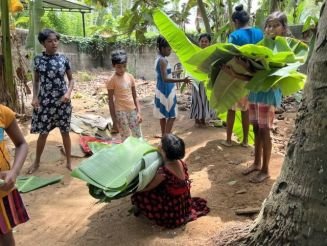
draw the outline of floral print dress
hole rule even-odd
[[[31,129],[31,133],[47,134],[56,127],[59,127],[61,132],[65,133],[70,131],[70,124],[72,108],[70,101],[66,103],[61,102],[60,100],[67,91],[67,84],[65,80],[65,75],[67,70],[70,70],[70,66],[68,58],[66,56],[59,54],[49,55],[43,52],[41,55],[37,55],[34,60],[34,70],[39,73],[40,81],[40,87],[38,96],[40,107],[33,110]]]

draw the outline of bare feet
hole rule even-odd
[[[270,178],[269,174],[261,171],[260,172],[249,180],[250,182],[255,183],[260,183],[269,178]]]
[[[71,163],[67,163],[66,166],[66,168],[70,171],[72,171]]]
[[[247,175],[255,171],[259,171],[260,170],[260,166],[258,165],[252,164],[251,166],[246,169],[242,172],[243,175]]]
[[[39,166],[39,164],[34,163],[33,165],[28,168],[27,174],[31,174],[38,170]]]
[[[226,147],[232,147],[232,142],[230,141],[225,140],[220,143]]]
[[[110,132],[112,134],[118,134],[119,132],[119,130],[115,128],[112,128]]]
[[[249,144],[245,142],[242,142],[240,145],[245,148],[248,148],[249,146]]]

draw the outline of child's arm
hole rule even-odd
[[[74,80],[72,75],[72,71],[70,69],[66,71],[67,76],[69,83],[67,91],[61,99],[62,102],[68,102],[70,99],[72,91],[74,87]]]
[[[192,80],[188,77],[183,78],[179,79],[172,78],[168,77],[167,72],[167,61],[165,59],[161,59],[159,60],[160,64],[160,67],[161,75],[163,79],[164,82],[169,83],[177,83],[181,82],[190,83],[191,81]]]
[[[141,192],[147,191],[151,190],[155,188],[159,185],[165,180],[165,176],[162,170],[162,168],[159,168],[155,176],[152,180]]]
[[[34,71],[34,75],[33,90],[33,96],[32,103],[31,103],[34,108],[38,108],[39,106],[38,94],[39,92],[39,73],[36,71]]]
[[[15,149],[15,156],[12,168],[11,170],[0,172],[0,178],[4,179],[4,183],[0,188],[2,190],[6,190],[6,191],[10,190],[14,187],[16,180],[17,177],[22,167],[27,155],[28,151],[28,146],[19,128],[16,120],[14,119],[8,128],[4,129],[14,144],[16,148]]]
[[[139,123],[143,122],[142,121],[141,112],[139,102],[137,97],[136,88],[135,86],[132,86],[132,94],[133,98],[137,113],[137,118]]]
[[[114,102],[114,90],[112,89],[108,89],[108,101],[110,114],[113,121],[113,126],[116,126],[117,124],[115,109]]]

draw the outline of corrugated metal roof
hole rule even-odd
[[[81,3],[75,1],[63,0],[42,0],[42,7],[46,10],[57,10],[62,11],[81,12],[91,12],[92,8]],[[21,2],[26,4],[26,0],[22,1]]]

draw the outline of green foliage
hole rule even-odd
[[[126,11],[123,16],[120,20],[119,24],[119,28],[122,33],[129,35],[134,34],[136,39],[141,43],[142,43],[146,40],[145,35],[148,27],[153,24],[152,19],[152,9],[158,7],[164,7],[164,0],[155,1],[151,0],[152,1],[143,1],[139,0],[134,2],[134,4],[131,9]]]
[[[304,23],[303,27],[302,32],[306,32],[310,30],[315,29],[317,28],[318,22],[319,19],[317,17],[313,16],[308,16]]]

